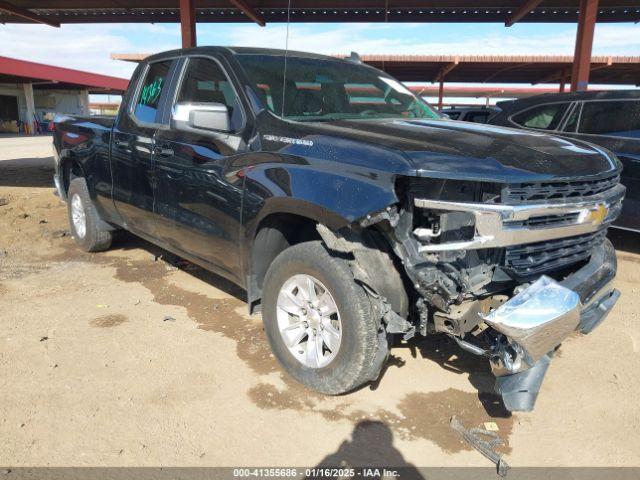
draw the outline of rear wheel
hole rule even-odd
[[[371,371],[379,348],[378,337],[379,322],[375,320],[367,294],[354,280],[346,260],[331,255],[319,241],[300,243],[288,248],[275,258],[267,272],[264,283],[263,302],[263,319],[266,333],[275,356],[287,372],[300,383],[325,394],[340,394],[350,391],[371,379],[375,374]]]
[[[110,247],[112,239],[112,232],[101,226],[101,221],[90,197],[85,178],[79,177],[73,179],[70,183],[67,195],[68,199],[68,213],[70,228],[74,239],[79,246],[84,250],[88,252],[93,252],[105,250]]]

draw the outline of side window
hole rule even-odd
[[[513,121],[523,127],[550,130],[555,130],[562,118],[570,103],[555,103],[536,106],[513,116]]]
[[[465,120],[470,122],[479,123],[487,123],[488,118],[491,112],[487,111],[483,111],[485,112],[469,112],[466,119]]]
[[[151,64],[147,71],[142,87],[139,92],[134,107],[134,116],[139,120],[146,123],[156,123],[161,95],[166,84],[168,75],[173,60],[171,60]]]
[[[636,138],[640,138],[640,100],[622,100],[620,101],[593,101],[584,103],[579,129],[579,133],[607,135]]]
[[[202,58],[192,58],[188,61],[186,73],[182,82],[177,100],[178,103],[217,103],[224,104],[228,109],[231,127],[234,132],[242,128],[243,118],[238,98],[229,80],[219,65],[213,60]]]

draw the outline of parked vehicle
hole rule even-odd
[[[614,227],[637,231],[640,231],[640,90],[614,90],[555,94],[546,94],[519,100],[497,103],[502,110],[488,121],[492,124],[537,130],[582,140],[605,148],[613,152],[623,164],[621,183],[627,187],[626,197],[621,215],[614,223]]]
[[[143,61],[135,71],[116,119],[89,117],[58,119],[55,133],[56,169],[55,180],[60,196],[68,201],[70,226],[77,244],[87,252],[108,249],[114,229],[126,229],[246,288],[250,312],[261,308],[266,334],[280,365],[296,380],[325,394],[341,394],[377,378],[388,355],[391,337],[447,334],[462,348],[489,362],[496,376],[496,388],[510,410],[531,410],[554,349],[573,331],[590,332],[609,313],[620,293],[610,286],[616,270],[615,252],[604,233],[619,212],[625,188],[618,183],[620,164],[612,153],[583,142],[516,130],[445,120],[390,75],[355,61],[295,52],[284,51],[247,48],[203,47],[157,54]]]
[[[500,110],[495,107],[480,106],[478,107],[448,107],[443,109],[441,113],[445,114],[449,119],[454,120],[471,122],[476,123],[487,123],[489,118]]]

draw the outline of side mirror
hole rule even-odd
[[[201,130],[206,130],[228,132],[230,131],[230,125],[228,108],[224,104],[218,103],[178,103],[173,107],[172,114],[172,120],[173,126],[177,129],[186,131]]]

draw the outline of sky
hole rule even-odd
[[[520,24],[507,28],[502,24],[471,24],[467,23],[433,24],[393,24],[367,23],[315,24],[291,23],[289,35],[289,49],[328,54],[347,54],[353,51],[363,54],[414,54],[435,55],[439,54],[550,55],[572,55],[575,41],[576,24]],[[57,28],[41,25],[10,25],[0,25],[0,55],[127,78],[135,68],[134,64],[110,59],[110,53],[153,53],[181,47],[179,24],[117,24],[67,25]],[[274,24],[261,27],[255,24],[203,24],[197,26],[198,45],[228,45],[285,48],[286,24]],[[617,56],[624,55],[640,56],[640,24],[627,23],[617,24],[608,23],[596,25],[593,55]]]
[[[507,28],[500,24],[359,24],[297,24],[290,25],[289,44],[290,49],[329,54],[357,52],[361,54],[381,53],[398,54],[486,54],[515,55],[573,54],[576,24],[520,24]],[[60,29],[42,25],[0,25],[0,55],[18,58],[128,78],[135,65],[109,59],[110,53],[152,53],[180,47],[180,33],[178,24],[119,24],[63,25]],[[199,24],[197,28],[198,44],[206,45],[258,46],[284,48],[286,24],[274,24],[263,27],[253,24]],[[640,55],[640,24],[597,24],[593,51],[594,55]]]

